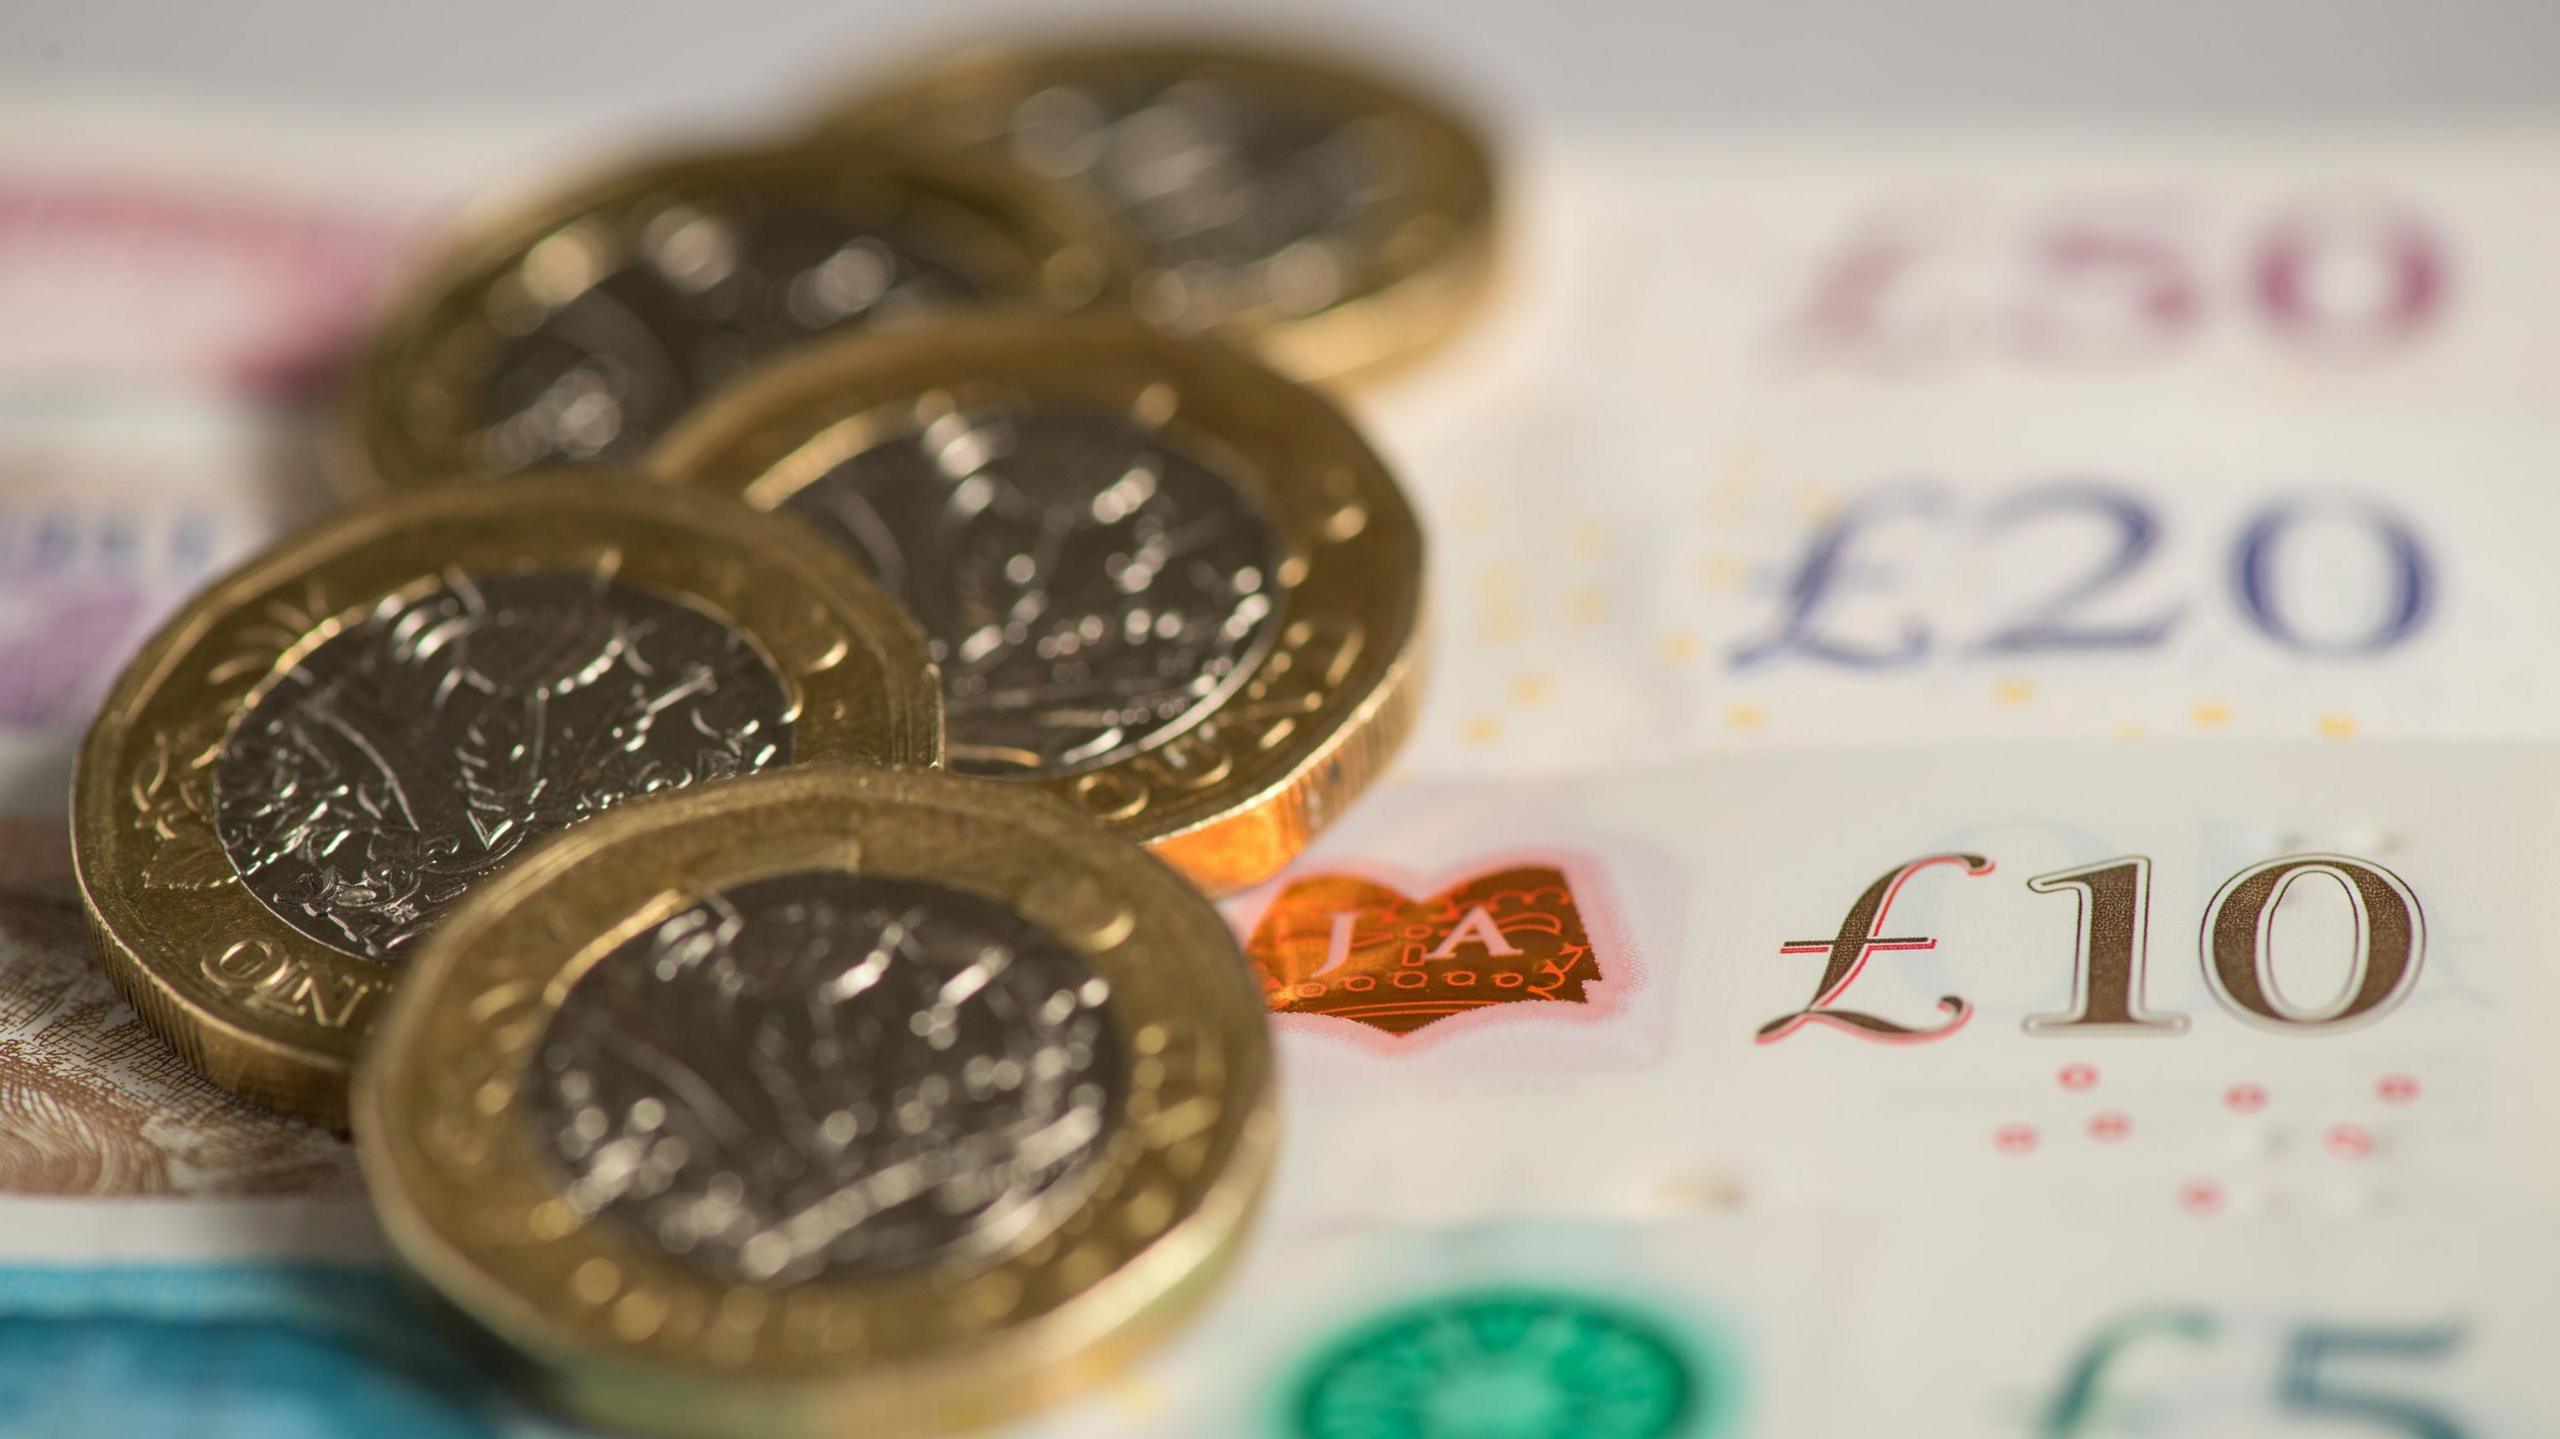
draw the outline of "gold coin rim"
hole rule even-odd
[[[618,475],[542,473],[389,495],[317,522],[251,558],[205,588],[149,639],[122,671],[83,740],[73,777],[72,869],[105,969],[151,1028],[208,1078],[248,1100],[343,1127],[347,1073],[399,971],[322,943],[284,921],[243,885],[212,829],[209,796],[198,803],[179,782],[162,811],[149,808],[142,778],[149,765],[186,767],[226,740],[250,701],[280,668],[355,612],[451,567],[599,567],[688,597],[739,630],[772,662],[793,703],[794,761],[852,760],[932,766],[940,761],[940,698],[922,640],[900,608],[839,554],[799,528],[711,495],[684,495]],[[153,826],[165,820],[219,878],[153,887]],[[244,961],[224,984],[211,971],[238,957]]]
[[[1030,293],[998,299],[1066,311],[1124,295],[1132,262],[1116,230],[1071,188],[1001,162],[921,155],[895,145],[871,145],[856,153],[796,143],[683,149],[637,157],[556,189],[474,208],[405,284],[397,288],[363,343],[343,393],[333,476],[351,496],[451,480],[475,467],[471,456],[406,424],[401,409],[418,385],[438,384],[457,396],[462,391],[435,350],[472,319],[461,310],[543,241],[595,216],[667,195],[732,187],[769,191],[807,186],[883,187],[968,210],[1022,250],[1036,283]]]
[[[354,1114],[360,1156],[384,1229],[412,1271],[535,1366],[557,1401],[594,1420],[660,1432],[716,1431],[751,1414],[759,1433],[921,1433],[1008,1417],[1095,1381],[1143,1350],[1204,1294],[1247,1228],[1269,1174],[1279,1125],[1268,1020],[1231,926],[1173,872],[1066,807],[1023,787],[944,774],[820,765],[636,801],[555,838],[464,902],[417,959],[357,1080]],[[1130,1075],[1112,1148],[1076,1180],[1050,1230],[967,1272],[818,1279],[774,1290],[718,1282],[567,1210],[516,1116],[516,1085],[569,986],[615,945],[709,891],[810,867],[919,878],[988,896],[1069,939],[1110,983]]]
[[[1500,193],[1490,143],[1461,106],[1417,80],[1383,71],[1354,56],[1318,47],[1272,44],[1216,33],[1092,34],[968,45],[874,82],[828,110],[816,126],[820,138],[874,138],[932,153],[953,153],[966,141],[948,132],[976,109],[1006,104],[1080,72],[1226,70],[1253,90],[1330,101],[1345,112],[1377,114],[1415,146],[1417,203],[1410,223],[1436,231],[1416,258],[1372,257],[1335,303],[1308,314],[1244,313],[1222,326],[1292,378],[1341,388],[1372,383],[1402,371],[1461,334],[1484,311],[1501,269]],[[1142,292],[1148,270],[1144,245],[1113,217],[1125,251],[1135,257]]]
[[[1273,644],[1210,714],[1116,762],[1021,783],[1055,794],[1151,848],[1213,894],[1233,892],[1274,874],[1375,777],[1411,728],[1422,666],[1424,542],[1416,513],[1383,461],[1332,401],[1212,337],[1170,337],[1132,316],[1092,313],[1068,317],[980,312],[927,327],[826,341],[770,363],[704,402],[643,459],[644,468],[676,484],[709,488],[771,510],[851,453],[880,415],[1000,394],[1062,395],[1105,409],[1131,412],[1199,450],[1241,462],[1231,477],[1257,498],[1280,532],[1288,556],[1273,584],[1281,599]],[[1273,712],[1294,705],[1248,736],[1238,715]]]

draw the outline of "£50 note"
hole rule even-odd
[[[2538,183],[2560,141],[2547,132],[2178,143],[2082,136],[2027,142],[1958,137],[1884,145],[1577,136],[1526,165],[1518,283],[1477,341],[1363,408],[1414,489],[1432,530],[1441,662],[1409,763],[1443,774],[1570,772],[1726,750],[2056,737],[2547,737],[2560,691],[2517,651],[2560,624],[2560,593],[2536,546],[2550,528],[2560,298],[2542,262],[2560,218]]]

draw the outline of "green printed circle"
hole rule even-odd
[[[1459,1292],[1380,1316],[1326,1347],[1311,1365],[1290,1405],[1298,1439],[1666,1439],[1697,1434],[1702,1417],[1723,1403],[1683,1347],[1659,1322],[1622,1307],[1563,1291],[1504,1289]]]

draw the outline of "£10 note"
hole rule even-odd
[[[2231,1221],[2257,1215],[2458,1214],[2560,1197],[2546,1110],[2560,1086],[2545,1037],[2560,987],[2534,956],[2560,830],[2543,798],[2560,782],[2560,753],[2499,746],[2095,744],[1736,759],[1548,784],[1392,787],[1334,829],[1282,879],[1232,903],[1282,1032],[1301,1124],[1327,1137],[1304,1177],[1318,1208],[1348,1215],[1465,1216],[1518,1209],[1634,1213],[1695,1207],[1861,1213],[1922,1207]]]

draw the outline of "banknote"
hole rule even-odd
[[[1388,786],[1279,880],[1230,904],[1281,1035],[1289,1119],[1276,1189],[1241,1269],[1175,1347],[1116,1387],[1026,1428],[1026,1434],[1406,1435],[1528,1405],[1520,1434],[1679,1435],[2249,1433],[2399,1415],[2421,1436],[2544,1433],[2549,1399],[2512,1381],[2517,1356],[2556,1336],[2540,1273],[2560,1170],[2544,1116],[2557,1082],[2539,1032],[2556,996],[2536,954],[2560,753],[2536,746],[2357,742],[2335,746],[2145,742],[1743,756],[1560,782]],[[56,1292],[13,1272],[95,1271],[81,1292],[145,1297],[62,1332],[108,1374],[167,1337],[172,1292],[262,1332],[302,1269],[381,1266],[360,1201],[297,1194],[189,1201],[0,1200],[0,1316]],[[306,1318],[279,1345],[329,1348],[300,1404],[324,1411],[404,1381],[410,1364]],[[200,1372],[139,1361],[102,1404],[181,1406]],[[441,1402],[499,1409],[456,1433],[513,1432],[503,1395],[432,1385]],[[1897,1375],[1890,1389],[1830,1382],[1838,1373]]]
[[[354,112],[317,116],[244,105],[59,94],[0,98],[0,312],[11,320],[0,340],[0,395],[212,396],[247,403],[326,395],[341,360],[405,267],[453,209],[500,180],[522,156],[562,144],[559,128],[519,115],[448,113],[431,126]]]
[[[459,1338],[437,1323],[418,1294],[378,1268],[272,1263],[0,1267],[0,1421],[12,1436],[199,1434],[215,1439],[269,1439],[281,1435],[365,1435],[393,1439],[528,1439],[569,1434],[526,1413]]]
[[[1759,755],[1540,784],[1396,784],[1348,816],[1284,877],[1229,904],[1276,1013],[1296,1122],[1325,1138],[1303,1179],[1315,1209],[1349,1218],[1465,1217],[1510,1209],[1637,1215],[1694,1208],[1863,1212],[1924,1206],[2217,1221],[2319,1214],[2455,1215],[2560,1199],[2560,1140],[2540,1116],[2560,1084],[2543,1032],[2560,988],[2537,953],[2560,753],[2547,747],[2355,741],[2331,746],[2153,741]]]
[[[1004,1433],[1035,1439],[1136,1435],[1180,1439],[1347,1439],[1351,1436],[1525,1436],[1529,1439],[1679,1439],[1832,1433],[1838,1406],[1821,1370],[1851,1312],[1852,1278],[1868,1236],[1820,1221],[1687,1216],[1632,1224],[1536,1219],[1456,1226],[1266,1227],[1234,1276],[1169,1346],[1125,1378]],[[541,1415],[477,1341],[347,1234],[300,1255],[271,1216],[263,1255],[255,1227],[217,1235],[195,1220],[196,1258],[121,1253],[113,1262],[48,1260],[22,1236],[0,1245],[0,1433],[47,1436],[176,1433],[185,1414],[218,1438],[361,1433],[391,1439],[533,1439],[581,1432]]]
[[[1824,1369],[1851,1310],[1855,1269],[1870,1236],[1822,1220],[1687,1216],[1636,1223],[1540,1218],[1448,1225],[1357,1226],[1296,1232],[1267,1225],[1235,1277],[1176,1341],[1119,1384],[1019,1430],[1038,1439],[1101,1439],[1104,1435],[1227,1436],[1231,1439],[1410,1439],[1432,1436],[1520,1436],[1524,1439],[1695,1439],[1840,1433],[1845,1411]]]
[[[248,1105],[200,1077],[152,1034],[108,984],[75,906],[57,899],[0,896],[0,1196],[43,1195],[94,1198],[237,1195],[355,1195],[360,1191],[350,1145],[336,1136]]]
[[[1414,404],[1445,405],[1507,364],[1584,398],[1638,376],[1652,399],[1695,402],[1659,418],[1670,429],[1734,408],[1793,417],[1808,436],[1848,414],[1957,432],[1983,403],[2028,393],[2072,409],[2175,402],[2208,414],[2253,409],[2478,420],[2539,407],[2550,386],[2552,291],[2536,260],[2560,220],[2549,194],[2515,182],[2549,158],[2556,137],[2546,120],[2361,132],[2226,128],[2209,135],[2056,129],[2040,136],[1945,127],[1901,135],[1709,134],[1667,128],[1553,131],[1505,157],[1522,199],[1509,214],[1521,266],[1496,321],[1463,356],[1416,373],[1406,388]],[[1515,344],[1531,337],[1568,348],[1539,354]]]
[[[2545,1434],[2560,1411],[2531,1358],[2560,1334],[2560,1304],[2514,1256],[2543,1242],[2530,1226],[2506,1223],[2449,1231],[2404,1221],[2321,1219],[2204,1231],[2160,1218],[2011,1222],[1991,1236],[1958,1215],[1871,1220],[1724,1214],[1603,1222],[1545,1219],[1341,1229],[1261,1244],[1240,1275],[1178,1342],[1114,1389],[1023,1431],[1040,1438],[1218,1434],[1243,1439],[1401,1439],[1451,1435],[1591,1439],[1739,1439],[1744,1436],[1908,1434],[1948,1439],[2083,1439],[2138,1435],[2233,1439],[2360,1434],[2469,1439]]]
[[[1231,1279],[1168,1345],[1107,1387],[1002,1432],[1024,1439],[1198,1439],[1694,1439],[1900,1433],[1968,1439],[2405,1434],[2421,1439],[2527,1439],[2560,1417],[2534,1361],[2560,1333],[2560,1306],[2518,1255],[2545,1243],[2540,1228],[2503,1221],[2461,1227],[2332,1215],[2208,1230],[2161,1219],[2007,1219],[1995,1231],[1945,1211],[1909,1216],[1690,1214],[1611,1220],[1558,1217],[1362,1226],[1266,1224]],[[215,1436],[361,1432],[396,1439],[569,1435],[527,1403],[446,1316],[371,1262],[287,1258],[59,1264],[0,1261],[0,1407],[14,1434],[170,1433],[182,1414]]]
[[[1394,384],[1349,398],[1412,490],[1430,533],[1436,674],[1405,768],[1429,775],[1565,774],[1710,752],[2041,737],[2548,738],[2560,683],[2514,650],[2560,602],[2537,540],[2560,516],[2552,464],[2560,302],[2542,263],[2560,223],[2543,186],[2560,131],[2521,125],[2318,137],[1942,136],[1877,143],[1782,135],[1737,139],[1589,130],[1546,136],[1510,154],[1509,278],[1470,337]],[[610,154],[553,121],[295,124],[289,116],[18,103],[1,114],[0,217],[0,397],[39,417],[76,392],[119,411],[68,452],[52,432],[17,439],[0,404],[0,449],[78,478],[79,511],[12,496],[14,525],[164,529],[173,494],[209,500],[251,545],[325,500],[297,470],[324,451],[332,370],[409,260],[480,193],[523,192]],[[60,718],[0,718],[0,851],[41,854],[67,740]],[[1,629],[94,680],[132,646],[137,626],[96,644],[24,570],[0,592]],[[148,395],[230,420],[138,423],[125,410]]]
[[[1290,1139],[1269,1216],[1235,1279],[1158,1362],[1031,1433],[1389,1437],[1500,1415],[1516,1435],[2404,1433],[2440,1439],[2553,1431],[2530,1357],[2560,1335],[2538,1289],[2559,1184],[2538,924],[2560,696],[2535,650],[2560,606],[2548,559],[2560,299],[2548,278],[2556,133],[2248,141],[1558,137],[1516,158],[1512,282],[1475,335],[1392,387],[1349,399],[1412,490],[1433,542],[1434,684],[1400,771],[1281,879],[1231,903],[1283,1037]],[[0,146],[0,825],[0,888],[59,887],[67,765],[96,694],[143,633],[206,576],[327,505],[330,374],[421,238],[487,181],[533,182],[531,138],[9,105]],[[0,927],[0,1407],[28,1433],[167,1432],[256,1394],[239,1432],[538,1433],[388,1276],[339,1140],[267,1122],[188,1082],[103,986],[65,909],[34,904]]]
[[[1435,531],[1439,671],[1407,763],[1427,774],[1560,773],[1716,751],[2051,738],[2547,738],[2555,699],[2549,674],[2519,654],[2560,610],[2560,585],[2531,552],[2559,518],[2545,473],[2551,438],[2536,424],[2481,430],[2230,420],[2207,437],[2134,411],[2048,439],[2014,464],[1920,458],[2029,445],[2021,438],[1888,444],[1779,477],[1547,498],[1465,497]]]
[[[0,385],[0,888],[62,891],[67,888],[67,805],[73,754],[116,670],[145,637],[201,584],[331,502],[316,465],[319,441],[302,420],[217,398],[174,394],[121,398],[99,395],[9,399]]]
[[[1431,528],[1440,670],[1407,765],[1434,774],[1565,772],[1731,749],[2141,734],[2327,740],[2349,735],[2545,737],[2557,695],[2513,650],[2560,602],[2532,548],[2548,525],[2560,300],[2537,257],[2560,228],[2560,209],[2518,177],[2547,165],[2560,136],[2504,131],[2318,141],[1918,138],[1898,142],[1574,136],[1524,158],[1514,283],[1470,343],[1360,407],[1419,496]]]
[[[1981,1435],[2542,1434],[2560,1416],[2525,1356],[2560,1338],[2560,1309],[2541,1282],[2560,1154],[2539,1115],[2560,1083],[2539,1032],[2556,994],[2538,952],[2539,867],[2560,837],[2541,800],[2560,760],[2543,746],[2349,743],[2328,746],[2150,741],[1736,757],[1548,783],[1391,785],[1283,877],[1230,905],[1281,1031],[1295,1131],[1266,1243],[1284,1246],[1302,1283],[1321,1273],[1319,1236],[1525,1230],[1562,1215],[1611,1232],[1617,1262],[1560,1245],[1552,1256],[1607,1276],[1611,1304],[1668,1292],[1731,1317],[1718,1332],[1792,1407],[1741,1412],[1702,1432]],[[1753,1254],[1789,1254],[1793,1222],[1816,1225],[1812,1249],[1763,1276],[1695,1237],[1670,1246],[1719,1256],[1686,1275],[1644,1235],[1740,1231]],[[1308,1301],[1348,1329],[1360,1303]],[[1276,1323],[1229,1342],[1286,1348]]]
[[[384,125],[315,125],[245,112],[23,101],[0,105],[0,592],[0,888],[61,890],[67,882],[64,811],[72,752],[114,670],[164,616],[209,577],[335,502],[325,477],[337,374],[392,281],[491,146],[470,127],[406,135],[387,164]]]
[[[1842,1358],[1860,1378],[1838,1431],[2054,1439],[2163,1435],[2280,1439],[2317,1435],[2468,1439],[2546,1434],[2560,1418],[2560,1403],[2536,1359],[2560,1334],[2560,1308],[2529,1257],[2547,1245],[2538,1222],[2493,1221],[2451,1227],[2396,1218],[2307,1217],[2215,1229],[2157,1220],[2006,1225],[1999,1246],[1950,1244],[1924,1226],[1902,1225],[1875,1251],[1839,1335]]]
[[[91,1149],[94,1136],[19,1128],[31,1101],[84,1129],[134,1097],[97,1098],[113,1080],[93,1081],[88,1091],[27,1087],[13,1075],[0,1101],[10,1115],[0,1159],[13,1168],[0,1182],[0,1433],[15,1439],[75,1439],[191,1433],[233,1439],[362,1434],[397,1439],[536,1439],[568,1433],[532,1416],[473,1341],[396,1270],[339,1139],[310,1133],[279,1143],[285,1123],[244,1110],[210,1119],[196,1085],[173,1084],[165,1116],[152,1120],[152,1141],[191,1159],[228,1142],[228,1185],[170,1183],[176,1163],[123,1139],[127,1169],[149,1174],[153,1185],[47,1189],[20,1182],[27,1138],[58,1165]],[[9,1066],[27,1058],[30,1035],[0,1041]],[[136,1059],[131,1039],[119,1047],[126,1064]],[[263,1151],[259,1168],[238,1161]]]

